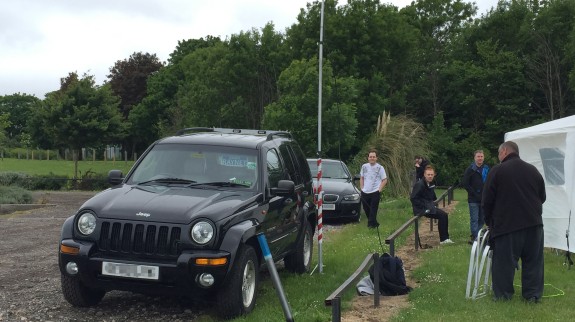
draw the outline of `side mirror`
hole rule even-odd
[[[123,175],[121,170],[110,170],[108,173],[108,183],[111,185],[117,185],[123,182]]]
[[[293,181],[289,180],[280,180],[278,183],[278,187],[272,188],[271,189],[271,193],[278,196],[291,196],[295,195],[295,184]]]
[[[361,179],[360,175],[358,174],[356,174],[355,176],[354,174],[353,181],[357,181]]]

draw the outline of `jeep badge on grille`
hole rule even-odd
[[[145,218],[150,217],[150,214],[148,213],[139,212],[135,215],[138,216],[147,217]]]

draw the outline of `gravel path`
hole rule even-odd
[[[54,205],[42,208],[0,215],[0,321],[186,321],[191,321],[203,314],[213,314],[213,312],[206,311],[201,303],[192,303],[184,299],[155,297],[116,291],[108,293],[99,305],[93,308],[76,308],[67,303],[62,296],[60,285],[60,274],[57,262],[58,245],[61,226],[66,218],[75,213],[82,203],[94,195],[94,192],[35,192],[34,197],[37,202]]]

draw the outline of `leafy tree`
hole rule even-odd
[[[420,44],[416,50],[418,63],[415,67],[414,75],[417,75],[410,89],[412,97],[418,101],[417,113],[421,119],[434,117],[438,112],[442,111],[448,102],[444,96],[444,85],[442,71],[448,66],[447,51],[447,46],[462,30],[467,22],[471,22],[471,17],[476,13],[476,7],[472,4],[466,3],[460,0],[420,0],[403,9],[401,13],[407,17],[412,25],[416,27],[420,33],[419,40]]]
[[[92,75],[84,75],[80,78],[74,73],[70,73],[67,78],[62,78],[60,90],[48,93],[40,108],[36,110],[30,125],[30,132],[34,140],[41,144],[49,144],[51,148],[70,148],[73,152],[75,166],[74,177],[77,178],[77,171],[78,151],[84,147],[93,147],[116,142],[124,137],[124,127],[121,116],[117,108],[119,103],[117,97],[113,95],[109,86],[96,86]]]
[[[293,62],[280,76],[278,83],[278,87],[280,94],[279,100],[267,106],[262,127],[267,128],[287,130],[293,133],[307,156],[316,156],[317,148],[318,98],[318,60],[302,60]],[[342,158],[341,155],[349,155],[349,151],[353,146],[357,122],[355,115],[356,110],[353,102],[359,94],[357,81],[351,78],[334,79],[329,63],[324,68],[324,79],[328,80],[323,86],[322,128],[322,157]],[[335,83],[343,94],[335,102],[333,94]]]
[[[331,63],[335,78],[354,77],[359,83],[359,96],[354,102],[357,112],[358,126],[355,145],[357,150],[375,129],[377,118],[385,109],[393,114],[405,112],[405,87],[408,83],[418,44],[418,31],[408,21],[404,15],[400,15],[396,7],[371,0],[352,0],[343,5],[338,5],[336,1],[326,1],[324,11],[324,55]],[[318,48],[320,16],[320,3],[316,3],[307,5],[307,10],[302,10],[298,16],[298,23],[288,29],[286,41],[294,53],[294,59],[310,59],[318,56]]]
[[[109,79],[108,83],[113,93],[120,98],[119,109],[123,117],[124,121],[128,121],[130,112],[136,105],[140,103],[147,94],[147,83],[149,76],[155,73],[163,67],[163,63],[159,61],[158,57],[154,54],[135,52],[127,59],[116,62],[110,69]],[[139,138],[129,130],[123,144],[123,149],[128,152],[135,151]]]
[[[448,128],[445,125],[444,117],[442,111],[435,116],[428,130],[428,140],[430,151],[430,163],[435,167],[437,174],[436,178],[437,184],[446,186],[450,185],[454,182],[459,180],[460,176],[463,174],[462,161],[469,159],[468,154],[462,152],[459,145],[461,138],[461,130],[459,124],[455,124]],[[467,163],[463,162],[464,166]]]
[[[170,58],[167,65],[149,77],[147,85],[147,95],[143,98],[142,102],[133,108],[128,118],[130,125],[130,134],[134,140],[136,151],[147,146],[160,137],[168,134],[172,134],[174,130],[181,128],[183,125],[190,126],[194,125],[184,120],[183,106],[178,106],[178,92],[186,82],[184,71],[182,65],[182,60],[188,55],[202,49],[221,45],[222,41],[217,37],[208,36],[205,38],[185,40],[179,41],[175,50],[170,54]]]
[[[221,44],[222,40],[218,37],[206,36],[206,38],[182,40],[183,41],[178,41],[176,48],[170,55],[169,64],[174,65],[179,64],[184,57],[193,52],[199,49],[212,47]]]
[[[0,143],[3,143],[3,146],[6,139],[6,127],[7,129],[10,125],[11,124],[9,120],[10,116],[10,114],[8,113],[0,112]]]
[[[567,116],[567,112],[575,101],[568,92],[569,82],[568,76],[575,64],[568,52],[568,41],[575,30],[575,2],[559,0],[551,1],[540,9],[537,15],[533,14],[532,31],[529,44],[533,49],[528,54],[528,64],[529,76],[544,94],[546,107],[551,120]]]
[[[147,93],[147,80],[150,75],[158,71],[163,65],[156,55],[147,53],[143,54],[140,52],[134,52],[128,59],[118,60],[110,69],[110,73],[108,76],[110,87],[114,94],[120,98],[120,109],[124,118],[126,120],[130,111],[135,105],[140,103]]]
[[[17,145],[17,143],[20,139],[21,135],[25,133],[28,121],[35,108],[39,105],[40,100],[34,96],[30,95],[17,93],[12,95],[0,96],[0,113],[8,115],[8,120],[9,124],[6,128],[6,137],[11,141],[10,145]]]

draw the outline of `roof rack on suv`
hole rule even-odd
[[[272,140],[274,136],[281,136],[289,138],[293,138],[292,137],[291,133],[284,131],[263,130],[243,129],[217,128],[201,127],[194,127],[190,128],[185,128],[177,131],[176,134],[178,136],[183,135],[187,133],[202,132],[213,132],[233,134],[263,135],[267,135],[266,139],[267,141]]]

